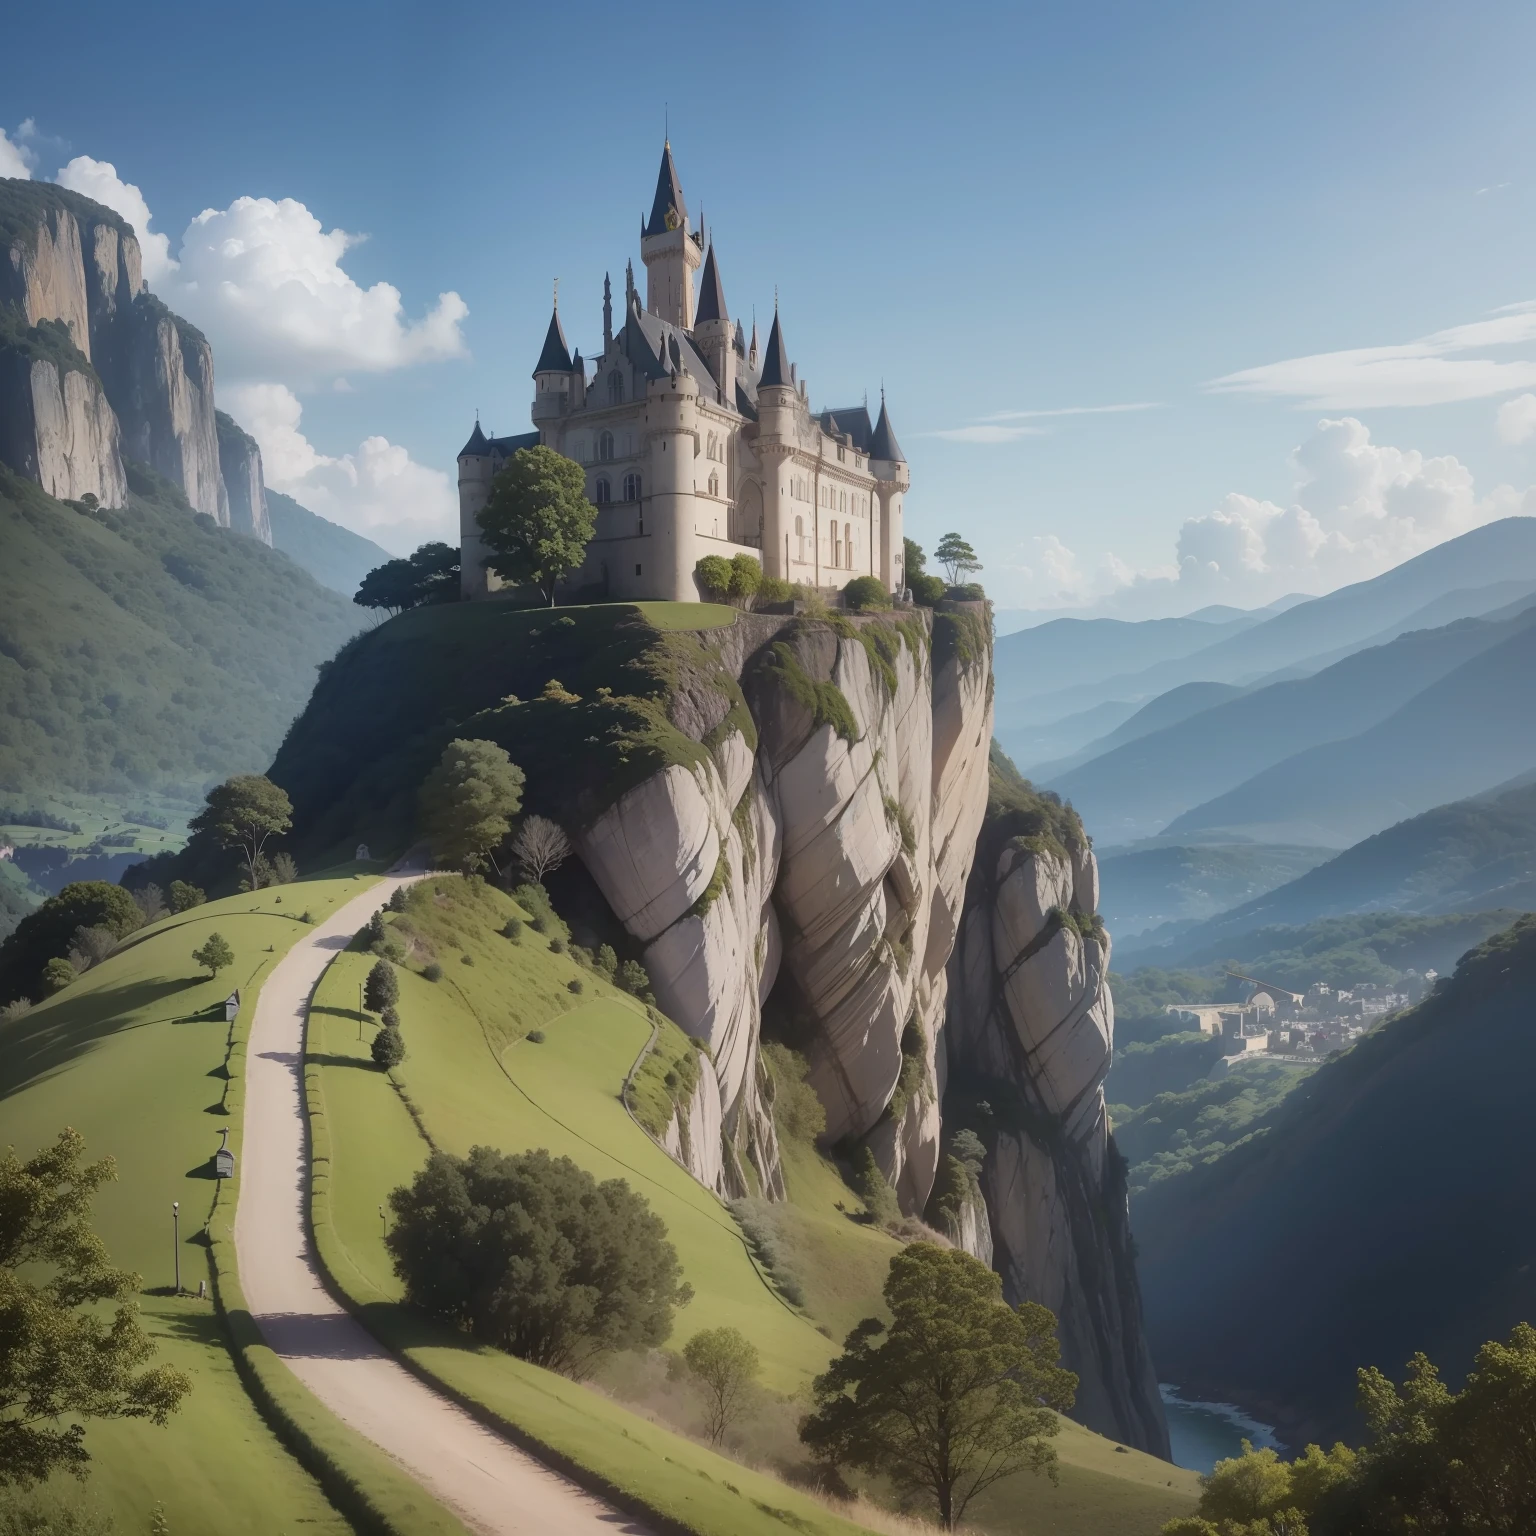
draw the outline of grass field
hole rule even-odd
[[[790,1204],[779,1211],[804,1282],[808,1317],[790,1307],[758,1275],[730,1213],[658,1149],[622,1108],[618,1090],[651,1032],[642,1010],[526,928],[515,944],[496,931],[517,908],[500,893],[450,879],[415,897],[406,920],[420,960],[433,953],[445,972],[436,984],[402,967],[401,1022],[409,1053],[393,1087],[366,1059],[371,1026],[359,1031],[356,995],[372,957],[351,951],[337,958],[317,992],[309,1045],[312,1107],[316,1113],[316,1229],[322,1257],[375,1330],[434,1376],[539,1441],[712,1532],[783,1531],[777,1518],[755,1525],[741,1498],[723,1490],[754,1475],[580,1386],[423,1326],[396,1305],[401,1292],[389,1266],[380,1211],[393,1187],[410,1180],[434,1144],[459,1155],[478,1143],[513,1151],[540,1146],[570,1157],[600,1178],[624,1177],[645,1194],[667,1225],[697,1299],[679,1316],[671,1348],[702,1328],[733,1323],[759,1344],[768,1388],[799,1400],[851,1323],[879,1308],[879,1289],[896,1242],[850,1219],[858,1204],[829,1163],[803,1145],[785,1150]],[[988,1530],[1086,1536],[1151,1536],[1162,1522],[1193,1507],[1193,1476],[1064,1422],[1058,1445],[1064,1467],[1058,1489],[1027,1475],[998,1486],[981,1512]],[[834,1529],[824,1508],[765,1477],[745,1501],[793,1508],[816,1529]],[[571,979],[583,981],[579,997],[566,990]]]
[[[362,888],[361,879],[346,875],[211,903],[145,929],[57,997],[0,1030],[0,1141],[27,1157],[69,1124],[83,1133],[92,1159],[111,1154],[119,1175],[97,1198],[94,1222],[115,1261],[139,1271],[148,1289],[170,1288],[174,1270],[171,1201],[180,1201],[181,1283],[192,1290],[209,1274],[200,1234],[217,1189],[208,1167],[222,1127],[229,1029],[220,1004],[237,985],[248,1009],[264,973],[305,928],[298,917],[307,908],[317,920]],[[166,1294],[143,1297],[144,1318],[165,1359],[193,1375],[195,1391],[165,1429],[127,1423],[92,1424],[86,1437],[93,1459],[88,1494],[116,1515],[124,1532],[147,1531],[150,1508],[162,1502],[172,1531],[259,1536],[298,1531],[344,1532],[348,1525],[259,1417],[238,1380],[212,1304]],[[209,981],[189,955],[215,929],[231,943],[236,963]]]

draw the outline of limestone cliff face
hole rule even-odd
[[[230,527],[271,546],[273,541],[265,490],[260,450],[255,440],[223,412],[216,412],[219,469],[224,488]]]
[[[1144,1340],[1122,1162],[1110,1136],[1102,1086],[1111,1058],[1114,1007],[1107,981],[1110,940],[1097,916],[1098,868],[1085,839],[1062,846],[1051,829],[1021,833],[1001,816],[990,822],[970,882],[959,939],[950,964],[948,1113],[981,1135],[987,1148],[978,1183],[990,1220],[994,1263],[1010,1300],[1040,1300],[1058,1315],[1065,1364],[1080,1376],[1075,1417],[1116,1439],[1167,1457],[1169,1442],[1154,1369]]]
[[[104,206],[51,184],[0,180],[0,215],[12,233],[0,264],[0,356],[8,361],[0,376],[0,417],[7,427],[0,440],[7,463],[49,487],[66,484],[116,506],[127,496],[122,457],[143,461],[182,487],[192,507],[228,527],[232,519],[215,418],[213,357],[207,340],[145,289],[140,249],[130,226]],[[241,452],[228,477],[240,488],[242,530],[270,542],[258,461]],[[41,357],[53,363],[53,380],[38,374],[33,365]]]

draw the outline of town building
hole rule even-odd
[[[604,280],[602,354],[591,362],[569,348],[557,302],[533,374],[532,433],[489,438],[477,423],[459,458],[462,590],[467,597],[485,596],[501,584],[485,567],[486,549],[477,520],[495,475],[516,450],[542,443],[581,464],[599,517],[586,562],[566,585],[622,600],[698,600],[695,566],[705,556],[748,554],[760,560],[765,574],[831,592],[858,575],[874,575],[894,594],[904,587],[902,502],[910,477],[883,398],[873,423],[866,404],[812,411],[807,383],[793,364],[777,303],[764,347],[729,312],[718,250],[689,216],[672,151],[665,143],[651,213],[640,224],[640,256],[646,271],[644,300],[629,264],[618,325],[610,279]]]

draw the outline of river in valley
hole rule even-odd
[[[1271,1427],[1249,1417],[1232,1405],[1185,1400],[1175,1385],[1159,1384],[1169,1429],[1172,1460],[1176,1465],[1203,1473],[1209,1473],[1217,1461],[1240,1455],[1245,1438],[1257,1449],[1267,1447],[1284,1450]]]

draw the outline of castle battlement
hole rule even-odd
[[[894,593],[904,585],[902,502],[910,477],[883,400],[873,424],[866,405],[815,412],[789,358],[778,308],[764,349],[729,316],[715,248],[691,225],[669,142],[664,148],[652,210],[641,226],[641,256],[647,280],[643,307],[630,263],[626,269],[623,324],[615,329],[610,281],[604,280],[602,355],[592,362],[570,351],[556,305],[533,376],[532,433],[488,438],[477,423],[459,458],[463,593],[479,597],[497,589],[476,519],[496,472],[514,451],[542,443],[583,465],[599,519],[586,563],[568,585],[601,584],[615,600],[697,600],[694,569],[703,555],[749,553],[761,561],[765,574],[819,588],[840,587],[857,575],[875,575]]]

